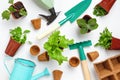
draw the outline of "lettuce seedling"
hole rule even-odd
[[[44,47],[47,51],[50,58],[58,61],[59,65],[60,65],[64,62],[62,61],[67,61],[67,57],[65,57],[62,55],[63,49],[68,48],[68,45],[73,44],[74,41],[72,40],[66,39],[65,36],[61,36],[60,33],[60,31],[55,31],[55,33],[54,31],[50,37],[49,37],[47,42],[45,42]]]

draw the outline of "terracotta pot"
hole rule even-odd
[[[98,5],[102,7],[107,13],[109,12],[116,0],[102,0]]]
[[[41,61],[49,61],[49,56],[47,52],[46,51],[44,52],[38,56],[38,60]]]
[[[54,70],[53,72],[53,76],[54,80],[61,80],[61,79],[63,72],[59,70]]]
[[[73,67],[77,67],[79,65],[80,61],[77,57],[71,57],[69,61],[69,64]]]
[[[120,50],[120,39],[113,37],[112,38],[111,45],[109,49],[112,50]]]
[[[31,22],[35,30],[36,29],[37,30],[41,28],[41,18],[35,18],[37,19],[32,19]]]
[[[12,57],[14,56],[16,52],[19,48],[21,45],[21,44],[17,42],[11,38],[10,38],[9,42],[5,51],[6,54]]]
[[[91,51],[93,52],[89,52],[88,51],[87,56],[91,62],[92,61],[93,61],[99,57],[99,53],[96,51]]]
[[[31,45],[30,51],[31,55],[35,55],[34,56],[38,54],[39,54],[40,50],[39,46],[35,45],[33,45],[32,47]]]

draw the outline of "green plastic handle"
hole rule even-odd
[[[79,52],[79,56],[81,61],[86,60],[86,57],[82,46],[79,46],[78,48]]]
[[[43,2],[41,3],[45,5],[44,6],[48,8],[48,9],[53,8],[54,4],[54,0],[37,0],[39,1]]]

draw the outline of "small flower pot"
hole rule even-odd
[[[19,13],[19,11],[14,11],[16,12],[12,12],[12,15],[14,19],[18,19],[18,18],[22,17]]]
[[[12,15],[14,19],[17,19],[23,16],[21,15],[20,14],[20,10],[23,9],[27,12],[22,2],[20,1],[17,2],[12,5],[13,7],[16,11],[12,12]]]
[[[106,12],[109,12],[116,0],[102,0],[98,5],[102,7],[104,9],[105,9]]]
[[[49,56],[47,52],[45,50],[45,52],[39,55],[38,58],[39,61],[49,61]]]
[[[61,79],[63,72],[59,70],[54,70],[53,72],[53,76],[54,80],[61,80]]]
[[[35,55],[39,54],[40,50],[39,46],[35,45],[33,45],[32,47],[31,45],[30,51],[31,55],[35,56]]]
[[[10,39],[10,40],[5,51],[6,54],[12,57],[14,56],[16,52],[19,48],[19,47],[22,45],[11,38]]]
[[[109,12],[116,0],[102,0],[98,5],[102,7],[107,13]]]
[[[79,65],[80,61],[77,57],[71,57],[69,61],[70,66],[75,67],[77,67]]]
[[[112,50],[120,50],[120,39],[113,37],[112,36],[111,45],[109,49]]]
[[[36,30],[40,29],[41,25],[41,18],[36,18],[38,19],[32,19],[31,22],[35,30],[36,28]]]
[[[23,8],[26,10],[22,2],[20,1],[17,2],[13,4],[15,9],[19,10]]]
[[[92,61],[93,61],[99,57],[99,53],[96,51],[91,51],[93,52],[89,52],[88,51],[87,56],[91,62]]]

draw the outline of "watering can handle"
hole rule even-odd
[[[4,65],[6,69],[10,76],[10,74],[11,74],[9,70],[6,62],[8,59],[8,58],[7,56],[4,60]]]

